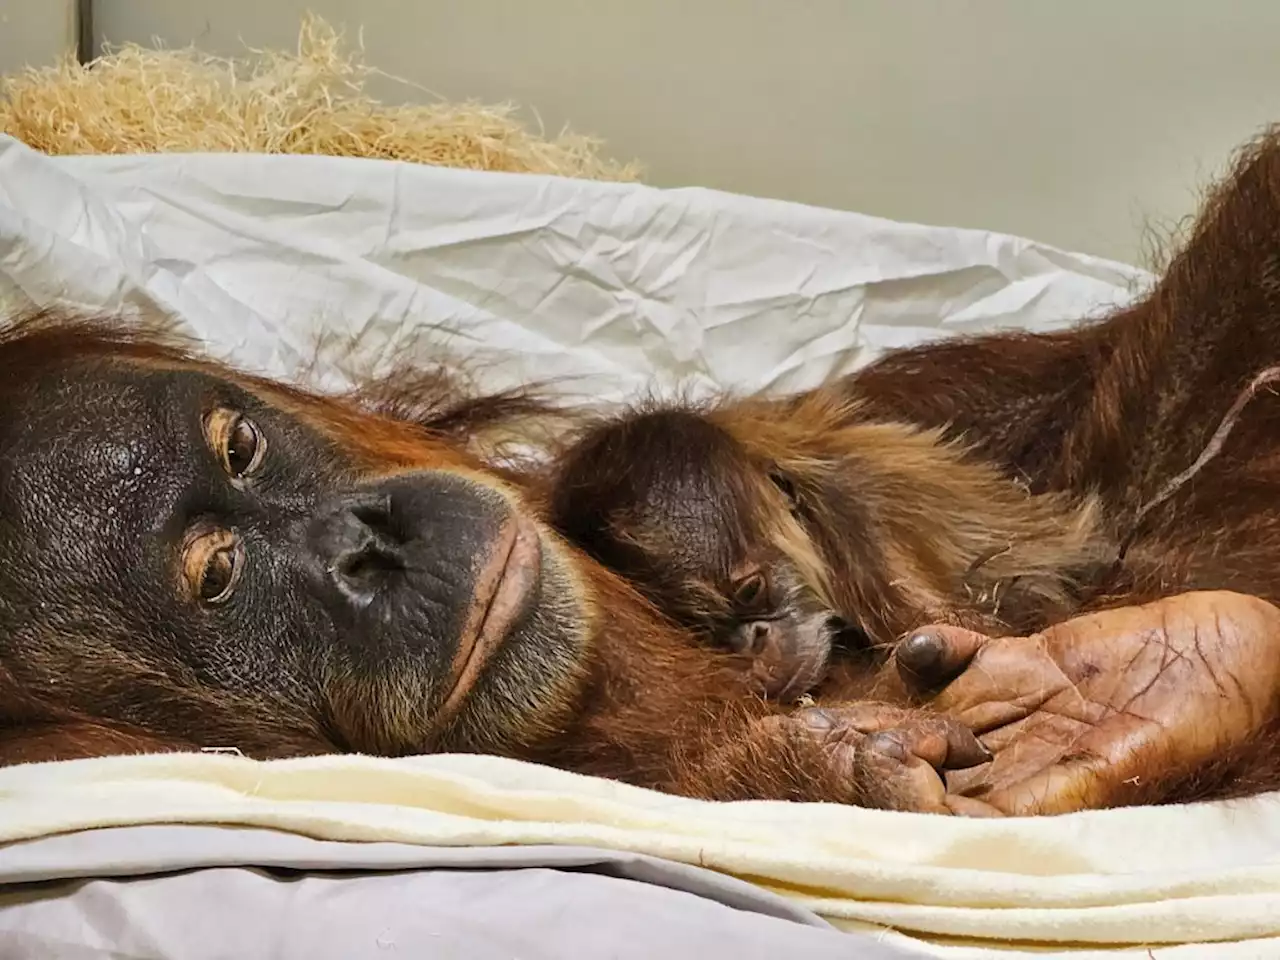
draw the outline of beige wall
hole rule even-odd
[[[76,37],[74,0],[0,0],[0,73],[6,73],[23,67],[44,65],[75,48]]]
[[[364,33],[369,62],[453,98],[511,99],[535,107],[553,130],[565,122],[607,138],[614,153],[639,158],[657,185],[696,184],[913,220],[1010,231],[1076,249],[1132,261],[1141,258],[1144,223],[1166,224],[1193,209],[1197,190],[1234,145],[1280,114],[1280,3],[1275,0],[832,0],[217,0],[97,0],[97,33],[113,41],[161,38],[174,45],[195,41],[216,52],[234,52],[240,43],[292,45],[305,8]]]

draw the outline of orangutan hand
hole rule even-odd
[[[860,803],[876,807],[917,812],[949,813],[943,774],[988,762],[992,755],[982,746],[973,732],[952,717],[888,704],[867,701],[825,704],[800,708],[789,714],[770,717],[763,721],[783,737],[798,733],[822,746],[830,772],[849,783],[859,785]]]
[[[947,774],[946,806],[955,812],[973,815],[1023,815],[1060,813],[1113,805],[1145,777],[1191,772],[1229,746],[1243,742],[1274,717],[1280,698],[1280,609],[1259,599],[1225,591],[1189,593],[1139,607],[1129,607],[1082,616],[1027,638],[993,639],[944,625],[922,629],[904,646],[904,657],[919,673],[957,667],[964,670],[929,703],[972,728],[995,757],[991,763]]]

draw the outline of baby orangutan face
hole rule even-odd
[[[698,629],[712,641],[750,659],[752,673],[766,697],[793,701],[814,688],[826,675],[829,658],[842,622],[832,613],[799,574],[794,564],[777,550],[762,546],[751,553],[763,559],[743,561],[727,580],[694,576],[686,583],[690,595],[715,593],[724,610],[700,622],[696,603],[687,605],[690,612],[685,623]]]
[[[751,460],[732,437],[697,413],[680,409],[626,415],[590,432],[561,458],[551,494],[550,517],[557,528],[598,560],[626,577],[665,614],[715,645],[749,658],[749,668],[766,697],[790,700],[806,694],[825,676],[832,647],[844,624],[820,595],[820,566],[809,538],[793,515],[793,496],[786,480]]]

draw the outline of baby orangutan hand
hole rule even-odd
[[[1246,742],[1275,717],[1280,700],[1280,609],[1257,598],[1223,591],[1189,593],[1143,605],[1084,615],[1027,638],[990,639],[952,626],[922,628],[900,648],[900,670],[915,677],[959,672],[930,702],[930,707],[948,714],[974,730],[995,758],[989,763],[946,774],[946,807],[956,813],[985,816],[1051,814],[1120,805],[1140,796],[1147,802],[1160,802],[1159,783],[1192,773],[1227,750]]]

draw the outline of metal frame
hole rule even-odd
[[[78,61],[82,64],[86,64],[92,61],[97,55],[93,24],[93,12],[94,0],[76,0],[75,16],[76,20],[76,51]]]

